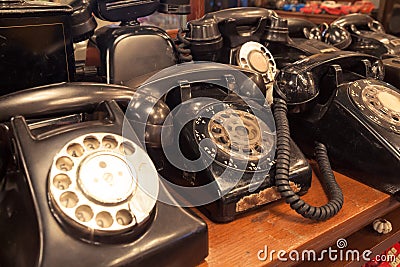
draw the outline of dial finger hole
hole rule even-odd
[[[247,60],[246,59],[242,57],[240,60],[242,64],[247,64]]]
[[[263,53],[266,53],[267,52],[265,48],[261,46],[260,49]]]
[[[252,155],[252,153],[251,149],[247,148],[243,148],[242,151],[247,154],[250,155]]]
[[[110,136],[105,136],[102,141],[102,145],[106,148],[109,149],[113,149],[117,147],[118,143],[114,137]]]
[[[124,142],[120,145],[120,149],[121,153],[125,154],[126,155],[132,155],[135,151],[135,149],[133,145],[128,142]]]
[[[82,205],[78,207],[75,212],[75,215],[78,220],[82,222],[87,222],[91,220],[93,218],[94,214],[90,206],[86,205]]]
[[[133,220],[132,214],[127,210],[119,210],[116,215],[116,219],[117,223],[123,226],[125,226],[131,224]]]
[[[244,115],[243,117],[248,120],[254,121],[253,120],[255,119],[253,117],[248,115]]]
[[[85,138],[83,142],[85,147],[90,150],[94,150],[99,148],[100,144],[99,140],[96,138],[92,136],[89,136]]]
[[[400,121],[399,117],[395,116],[392,116],[392,119],[397,122],[399,122]]]
[[[212,130],[212,132],[219,134],[222,132],[222,129],[218,127],[213,127]]]
[[[60,197],[60,201],[61,205],[65,207],[66,208],[72,208],[76,206],[79,200],[76,194],[72,192],[68,191],[69,192],[64,192]]]
[[[109,228],[113,223],[113,219],[110,213],[105,211],[102,211],[96,215],[96,223],[99,227],[104,228]]]
[[[76,143],[69,145],[67,149],[67,153],[73,157],[79,157],[83,155],[84,151],[84,148],[79,144]]]
[[[70,171],[73,167],[73,162],[70,158],[66,157],[61,157],[56,161],[56,165],[57,169],[61,170],[62,171]]]
[[[221,117],[226,119],[231,117],[230,116],[230,115],[226,113],[224,113],[220,115]]]
[[[257,144],[254,146],[254,150],[258,152],[258,153],[262,153],[263,152],[263,148]]]
[[[218,138],[218,141],[223,144],[228,144],[229,142],[229,141],[228,137],[224,136],[222,136]]]
[[[233,145],[232,143],[230,147],[232,151],[234,151],[238,152],[239,150],[239,146],[235,143],[233,143]]]
[[[60,190],[64,190],[68,189],[71,184],[71,181],[69,177],[65,174],[57,174],[53,179],[53,184],[56,188]]]

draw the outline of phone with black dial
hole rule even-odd
[[[136,90],[150,93],[160,99],[157,103],[144,99],[135,98],[127,110],[127,118],[139,136],[146,136],[145,142],[149,153],[161,175],[169,182],[169,186],[194,206],[206,199],[199,207],[208,217],[219,222],[229,222],[249,211],[281,198],[275,187],[275,149],[276,145],[275,126],[272,113],[266,101],[266,88],[262,90],[242,72],[247,70],[221,64],[205,62],[181,64],[161,71],[147,81]],[[290,169],[290,188],[301,195],[308,191],[311,180],[311,169],[307,161],[295,144],[291,140]],[[182,190],[181,186],[186,187],[188,191]],[[142,113],[152,108],[152,112]],[[183,157],[175,157],[181,153]]]
[[[351,36],[351,44],[345,49],[373,55],[382,58],[385,68],[385,76],[384,80],[397,87],[400,87],[400,38],[386,33],[381,23],[369,16],[364,14],[350,14],[333,21],[330,27],[341,27],[348,31]],[[332,45],[336,45],[333,41]]]
[[[282,69],[277,81],[277,90],[287,98],[289,108],[291,133],[294,139],[305,153],[310,155],[315,141],[323,143],[327,146],[331,161],[335,169],[382,191],[399,197],[400,189],[400,180],[398,174],[400,170],[400,90],[382,81],[383,75],[383,66],[381,61],[374,56],[346,51],[341,51],[311,56]]]

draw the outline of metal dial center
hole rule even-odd
[[[236,155],[240,157],[246,157],[250,159],[258,159],[268,154],[271,148],[271,142],[267,125],[262,121],[257,119],[253,114],[239,110],[224,110],[219,112],[212,117],[208,128],[211,138],[220,149],[226,153]]]
[[[86,196],[102,203],[108,204],[117,203],[126,200],[132,193],[135,187],[135,181],[136,174],[134,169],[129,167],[127,163],[120,157],[114,154],[102,152],[104,153],[97,153],[86,158],[82,163],[78,172],[78,182],[82,190]]]
[[[257,50],[254,50],[250,52],[248,58],[249,63],[253,69],[254,68],[257,71],[263,73],[267,72],[269,68],[268,60],[262,52]]]
[[[383,106],[387,107],[387,108],[396,112],[400,112],[400,95],[395,95],[390,92],[379,92],[377,95],[378,100],[382,103]]]

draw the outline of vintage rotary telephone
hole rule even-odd
[[[336,170],[378,189],[399,197],[400,189],[400,93],[398,89],[378,79],[383,79],[383,67],[381,62],[378,58],[369,55],[346,51],[341,51],[315,55],[296,62],[282,70],[277,80],[277,91],[286,97],[289,107],[291,134],[305,154],[311,154],[315,141],[320,142],[326,145],[332,163]]]
[[[301,20],[301,26],[297,25],[298,20],[280,18],[274,11],[261,8],[232,8],[206,14],[203,18],[188,22],[185,37],[186,42],[190,49],[194,60],[202,60],[213,61],[238,65],[242,67],[254,70],[262,74],[267,83],[273,80],[277,70],[295,61],[303,58],[309,55],[331,51],[337,51],[338,49],[328,44],[315,40],[309,40],[305,38],[299,38],[299,34],[295,32],[300,28],[306,28],[310,25]],[[312,36],[318,39],[318,30],[307,31],[307,38]],[[293,38],[289,37],[292,33]]]
[[[175,6],[171,4],[177,1],[166,1],[160,6],[159,2],[155,0],[147,1],[140,1],[132,0],[123,2],[112,0],[97,0],[97,8],[94,9],[96,16],[103,20],[113,22],[117,22],[121,21],[120,25],[109,25],[96,30],[93,40],[100,52],[101,64],[99,74],[104,77],[107,83],[122,84],[133,78],[157,71],[175,64],[180,61],[180,55],[174,44],[174,42],[165,31],[160,28],[153,26],[140,26],[137,18],[146,16],[151,14],[160,8],[167,12],[185,12],[187,5],[181,5]]]
[[[310,167],[296,145],[291,141],[283,112],[285,107],[281,99],[274,103],[277,139],[275,139],[275,124],[269,107],[265,102],[265,90],[261,91],[257,86],[238,70],[227,65],[212,63],[187,63],[168,68],[155,75],[136,90],[150,93],[161,100],[156,104],[144,99],[135,99],[127,110],[127,118],[139,136],[146,136],[145,142],[149,153],[161,175],[171,182],[169,186],[190,203],[198,203],[199,199],[218,195],[199,208],[211,219],[220,222],[230,221],[247,211],[282,197],[303,216],[318,220],[328,219],[339,211],[343,202],[343,196],[334,181],[333,174],[329,173],[328,182],[330,202],[321,208],[312,207],[300,199],[294,192],[304,193],[310,185]],[[323,163],[324,177],[329,172],[326,159],[319,155],[317,159]],[[179,186],[196,187],[192,190],[182,191]],[[152,112],[142,112],[154,106],[158,107]],[[326,156],[320,148],[317,152]],[[204,188],[211,185],[210,191]],[[174,158],[182,152],[183,156]],[[180,167],[173,167],[177,162]]]
[[[81,0],[72,1],[69,5],[51,2],[35,1],[15,1],[7,0],[1,2],[0,9],[1,18],[0,27],[0,81],[1,95],[19,90],[41,85],[66,81],[73,81],[75,77],[75,66],[73,44],[89,37],[97,25],[91,13],[91,8],[89,4]]]
[[[272,85],[276,72],[276,64],[269,50],[262,44],[268,19],[272,16],[277,16],[274,11],[261,8],[232,8],[209,13],[197,20],[188,21],[184,41],[186,42],[195,61],[212,61],[235,65],[255,71],[261,74],[267,87],[270,87],[270,95],[269,100],[272,101]]]
[[[346,48],[349,50],[360,52],[373,55],[377,57],[382,57],[384,54],[395,55],[400,53],[400,39],[392,35],[386,34],[381,23],[377,21],[365,14],[350,14],[340,18],[331,23],[331,26],[340,26],[350,32],[352,39],[352,43]]]
[[[157,171],[147,154],[136,140],[131,128],[125,125],[124,137],[122,133],[124,113],[116,102],[127,103],[134,93],[130,88],[100,84],[65,83],[20,91],[0,98],[1,130],[0,144],[6,153],[1,154],[2,172],[0,198],[0,236],[2,247],[0,254],[0,266],[154,266],[158,265],[193,266],[200,263],[208,253],[207,228],[204,222],[185,209],[157,201],[158,193],[174,202],[159,180]],[[147,99],[152,97],[141,95]]]
[[[70,6],[56,3],[33,1],[2,1],[0,8],[1,19],[0,24],[0,82],[1,94],[5,94],[19,90],[45,84],[72,80],[74,73],[74,59],[70,16],[73,10]]]
[[[400,38],[386,33],[381,23],[375,20],[369,16],[364,14],[352,14],[339,18],[333,22],[330,27],[341,27],[350,32],[352,43],[345,49],[359,52],[373,55],[382,58],[385,68],[385,76],[384,80],[394,85],[399,88],[400,84]],[[336,42],[330,42],[336,46]]]

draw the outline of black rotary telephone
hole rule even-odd
[[[276,74],[276,65],[273,57],[263,43],[265,32],[265,28],[271,16],[277,16],[274,11],[261,8],[232,8],[209,13],[197,20],[188,21],[185,33],[185,40],[195,61],[212,61],[235,65],[255,71],[261,74],[267,87],[271,87],[270,92],[270,103],[272,100],[272,83]]]
[[[69,81],[73,79],[74,75],[74,60],[71,23],[70,19],[73,9],[69,6],[64,4],[56,3],[33,1],[3,1],[0,7],[1,20],[0,25],[0,81],[1,95],[23,89],[50,83]]]
[[[149,157],[134,138],[134,133],[122,136],[124,113],[116,102],[127,103],[135,92],[125,87],[100,84],[65,83],[20,91],[0,98],[1,128],[0,144],[4,149],[1,157],[0,226],[2,249],[0,253],[0,266],[153,266],[158,265],[195,266],[208,254],[207,228],[204,222],[185,209],[158,201],[158,193],[174,202],[159,180],[157,172]]]
[[[180,58],[173,41],[163,29],[153,26],[141,26],[136,18],[147,16],[155,12],[159,6],[159,1],[140,1],[132,0],[123,2],[112,0],[97,0],[96,8],[94,9],[96,16],[103,20],[113,22],[117,22],[121,21],[120,25],[108,25],[98,29],[92,39],[100,52],[101,64],[99,71],[99,75],[105,78],[106,83],[119,84],[124,84],[131,79],[154,72],[173,65],[179,62]]]
[[[400,189],[400,93],[398,89],[380,80],[383,76],[383,67],[381,61],[376,57],[354,52],[343,51],[314,55],[296,62],[282,70],[277,80],[277,92],[285,96],[289,106],[291,134],[305,154],[311,154],[315,141],[325,144],[327,148],[332,163],[335,169],[382,191],[399,197]]]
[[[333,46],[319,41],[321,36],[320,31],[313,23],[311,28],[310,24],[302,20],[281,18],[274,11],[261,8],[232,8],[206,14],[203,18],[197,20],[189,21],[185,33],[186,42],[190,48],[194,60],[203,60],[234,64],[257,71],[263,75],[266,82],[273,81],[277,70],[297,60],[313,54],[339,50]],[[306,39],[313,38],[313,40]]]
[[[373,55],[382,58],[385,69],[385,76],[384,80],[399,88],[400,86],[400,38],[386,33],[381,23],[375,20],[369,16],[364,14],[352,14],[340,18],[334,21],[329,27],[341,27],[347,30],[351,35],[351,44],[346,48],[349,50],[360,52]],[[330,43],[336,45],[335,41]]]
[[[379,21],[375,20],[366,14],[350,14],[340,18],[331,23],[331,26],[340,26],[350,32],[352,41],[347,50],[355,51],[373,55],[379,57],[385,54],[394,55],[400,53],[400,39],[392,35],[386,34],[382,25]]]
[[[320,208],[311,207],[300,199],[294,192],[303,193],[310,187],[311,170],[306,160],[288,135],[288,129],[285,125],[286,115],[282,113],[284,106],[282,101],[274,105],[277,126],[275,139],[275,125],[272,114],[265,100],[265,91],[260,91],[256,85],[237,69],[226,65],[211,63],[187,63],[168,68],[155,75],[136,90],[151,93],[160,100],[156,102],[144,99],[135,99],[127,110],[127,118],[139,136],[144,136],[147,149],[157,168],[169,187],[192,205],[198,205],[200,201],[206,200],[200,207],[201,211],[213,220],[220,222],[230,221],[247,211],[282,197],[286,198],[287,202],[303,216],[319,220],[328,219],[339,211],[343,202],[341,193],[330,177],[328,182],[330,202],[326,207]],[[149,113],[143,110],[154,110]]]
[[[75,65],[73,44],[89,38],[97,25],[92,14],[90,3],[83,0],[74,0],[67,4],[62,4],[54,2],[32,1],[14,1],[8,0],[1,3],[0,10],[1,18],[0,27],[0,81],[1,95],[28,88],[59,82],[71,81],[75,80]]]

